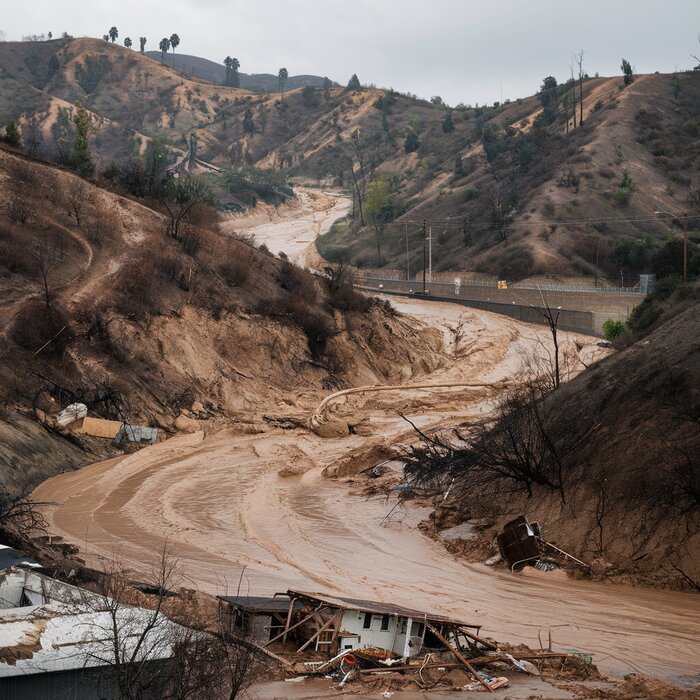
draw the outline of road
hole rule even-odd
[[[89,562],[117,554],[134,571],[145,572],[165,542],[180,561],[186,583],[212,593],[232,593],[240,583],[243,591],[261,595],[291,588],[331,592],[388,601],[449,614],[483,625],[485,635],[536,646],[538,631],[546,638],[550,630],[556,647],[589,651],[605,673],[637,672],[669,679],[700,673],[700,603],[696,595],[629,588],[568,579],[556,573],[543,574],[534,570],[517,575],[458,560],[415,527],[428,511],[415,507],[401,508],[388,524],[382,522],[395,503],[384,497],[365,498],[352,491],[345,483],[324,478],[321,471],[352,450],[387,441],[413,439],[398,411],[406,412],[422,426],[441,425],[491,410],[493,390],[394,392],[347,396],[335,415],[365,418],[367,433],[326,440],[306,430],[272,431],[259,435],[235,435],[230,430],[206,437],[201,433],[178,437],[143,450],[53,478],[36,489],[36,500],[56,503],[46,511],[51,531],[78,545]],[[394,302],[399,310],[442,330],[446,355],[453,359],[425,378],[425,383],[498,382],[528,372],[534,358],[547,359],[547,329],[456,305],[411,299]],[[598,352],[586,337],[562,334],[567,372],[578,372]],[[249,228],[261,242],[260,227]]]

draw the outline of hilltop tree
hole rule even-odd
[[[70,158],[71,166],[83,177],[91,176],[94,172],[95,168],[89,147],[89,131],[91,123],[91,119],[90,115],[82,105],[78,104],[76,113],[73,119],[76,131],[74,146]]]
[[[175,66],[175,50],[180,43],[180,39],[177,33],[173,33],[170,38],[170,45],[172,49],[173,55],[173,69]]]
[[[240,87],[240,77],[238,71],[240,67],[240,63],[236,57],[232,58],[231,67],[232,72],[231,79],[231,86],[236,88]]]
[[[161,62],[164,63],[165,56],[168,51],[170,47],[170,41],[166,36],[159,42],[159,48],[161,52]]]
[[[543,80],[538,96],[543,108],[543,114],[546,122],[551,123],[554,119],[557,107],[558,97],[558,84],[556,78],[552,76],[546,76]]]
[[[237,58],[228,56],[223,61],[226,71],[225,83],[227,86],[236,87],[236,88],[240,86],[240,78],[238,74],[238,70],[240,67],[240,63]]]
[[[113,44],[119,36],[118,30],[116,26],[112,26],[109,30],[108,35],[111,40]]]
[[[361,84],[357,75],[358,74],[353,74],[350,79],[347,85],[348,90],[349,89],[357,89],[361,88]]]
[[[21,135],[16,123],[13,121],[9,121],[5,128],[5,134],[1,139],[7,144],[15,148],[21,148]]]
[[[621,64],[621,68],[624,78],[624,84],[627,85],[631,84],[633,80],[633,72],[631,64],[627,60],[623,58]]]
[[[447,111],[442,121],[442,129],[444,133],[450,133],[454,131],[455,127],[451,111]]]
[[[132,41],[128,36],[124,41],[124,46],[129,49],[131,49],[132,45]]]
[[[368,184],[365,202],[365,213],[367,221],[373,226],[375,233],[375,238],[377,250],[377,265],[381,266],[381,235],[386,224],[394,218],[394,208],[392,198],[391,186],[387,178],[381,176],[377,176]]]
[[[247,108],[244,114],[243,125],[243,129],[246,133],[250,134],[254,134],[256,129],[253,118],[253,114],[251,109]]]
[[[147,42],[147,38],[142,36],[139,40],[140,44],[140,51],[143,55],[145,51],[145,46]]]
[[[333,83],[328,77],[324,77],[322,86],[324,89],[328,89],[332,87]]]
[[[109,36],[108,34],[104,34],[102,38],[103,38],[104,41],[109,42]]]
[[[283,93],[288,79],[288,72],[286,68],[282,67],[279,71],[278,76],[279,91]]]

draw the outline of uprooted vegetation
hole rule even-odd
[[[316,277],[240,237],[217,233],[218,215],[209,207],[208,190],[197,178],[181,178],[166,185],[158,198],[146,200],[154,209],[109,192],[64,171],[2,153],[0,169],[12,186],[3,190],[0,229],[3,305],[0,310],[6,331],[0,339],[2,355],[0,408],[10,417],[22,406],[48,416],[72,401],[87,401],[93,415],[120,420],[127,409],[130,419],[172,431],[181,416],[190,429],[241,416],[248,424],[272,387],[287,399],[290,413],[295,411],[298,392],[341,386],[358,375],[379,382],[411,371],[419,352],[401,338],[391,308],[357,294],[343,269]],[[81,437],[70,466],[99,458]],[[102,393],[124,397],[127,408],[114,411],[114,404],[91,400],[97,386]],[[28,480],[35,483],[58,465],[49,459],[37,472],[33,466]],[[25,215],[17,215],[17,199],[30,204]],[[65,440],[56,426],[47,426],[57,440]],[[28,470],[32,465],[24,452],[20,463]],[[17,455],[10,451],[4,464],[11,464]]]
[[[616,579],[694,589],[700,586],[697,533],[700,520],[700,395],[698,357],[698,303],[671,319],[642,341],[601,362],[582,375],[552,391],[548,383],[533,382],[508,394],[500,403],[494,417],[478,425],[463,426],[447,441],[428,436],[408,457],[407,473],[418,483],[446,488],[452,483],[449,499],[436,510],[431,527],[441,529],[474,518],[499,525],[522,513],[539,522],[551,541],[582,560],[594,564],[593,572]],[[481,537],[483,543],[491,542],[495,531],[489,527]],[[480,557],[489,551],[489,545],[474,548]]]

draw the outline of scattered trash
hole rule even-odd
[[[522,671],[531,675],[541,675],[540,672],[535,665],[530,662],[526,660],[519,660],[514,657],[511,654],[507,653],[505,655],[516,667]]]
[[[87,412],[88,410],[86,405],[82,403],[74,403],[69,405],[56,416],[56,421],[62,426],[66,426],[87,416]]]
[[[296,683],[304,681],[308,677],[304,676],[295,676],[297,677],[288,678],[284,678],[285,682]]]
[[[484,563],[487,566],[493,566],[499,563],[503,560],[501,554],[499,553],[487,559]]]
[[[490,692],[496,689],[507,686],[509,682],[509,679],[505,677],[493,677],[482,671],[477,672],[478,680],[470,684],[463,686],[462,690],[467,691],[482,691],[487,690]]]
[[[382,693],[382,697],[387,698],[393,697],[394,693],[390,691],[385,691],[383,692]]]

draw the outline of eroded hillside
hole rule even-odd
[[[119,419],[127,412],[132,422],[158,426],[165,431],[211,429],[225,423],[244,433],[264,430],[267,422],[298,417],[317,402],[319,392],[346,384],[400,381],[435,367],[440,339],[437,333],[418,328],[392,312],[387,305],[356,295],[344,280],[316,278],[289,263],[232,236],[219,234],[212,214],[180,229],[178,236],[167,235],[164,214],[90,184],[69,172],[0,152],[3,206],[0,212],[0,264],[2,271],[0,404],[8,416],[34,408],[51,415],[71,401],[83,401],[96,416]],[[32,481],[42,476],[29,450],[4,453],[2,467],[32,467]],[[65,449],[48,462],[44,476],[60,464],[90,461],[90,453],[66,460]],[[21,428],[10,440],[24,441]]]

